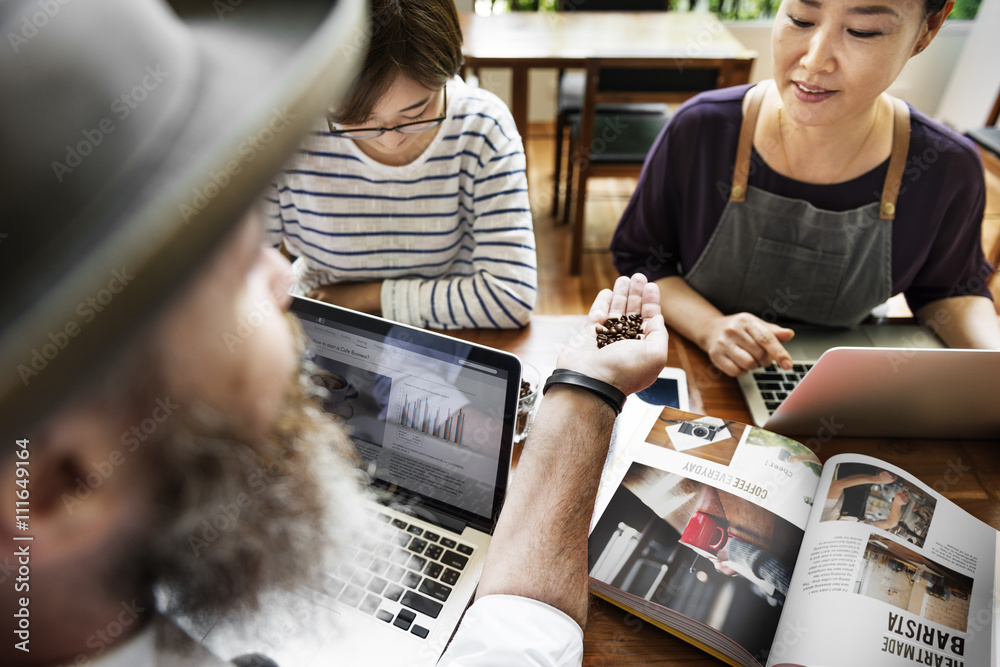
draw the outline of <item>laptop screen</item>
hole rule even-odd
[[[423,509],[440,511],[489,533],[500,507],[509,470],[514,419],[520,380],[520,361],[513,355],[312,300],[295,298],[291,309],[313,343],[319,381],[330,393],[323,406],[344,421],[367,470],[377,485]]]

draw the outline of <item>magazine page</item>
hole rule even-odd
[[[863,455],[838,455],[827,461],[791,583],[785,613],[774,642],[768,664],[787,667],[809,665],[852,666],[862,664],[907,667],[914,665],[996,667],[995,645],[996,619],[997,531],[973,517],[902,469]]]
[[[792,573],[822,469],[813,452],[795,441],[743,424],[657,406],[646,411],[628,443],[618,451],[599,492],[590,540],[590,573],[594,592],[724,658],[732,664],[764,665],[784,605]]]

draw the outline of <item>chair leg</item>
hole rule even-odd
[[[576,276],[580,274],[581,268],[583,248],[585,212],[586,186],[588,167],[586,161],[582,160],[576,170],[576,182],[575,187],[576,191],[573,209],[573,221],[570,270],[570,275]],[[569,195],[567,195],[567,210],[569,207]]]
[[[563,141],[565,130],[565,114],[559,112],[556,118],[555,155],[554,174],[552,187],[553,187],[551,214],[554,220],[558,214],[559,202],[561,169],[563,148]]]
[[[573,150],[573,142],[569,140],[567,148],[566,175],[565,182],[565,190],[563,198],[564,205],[561,224],[565,225],[569,224],[573,198],[573,193],[574,175],[578,171]]]

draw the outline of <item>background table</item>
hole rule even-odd
[[[937,490],[971,514],[997,529],[1000,525],[1000,443],[988,441],[834,438],[825,443],[816,452],[823,461],[838,453],[861,453],[876,457],[898,466]],[[593,603],[584,638],[584,666],[607,667],[631,665],[684,667],[717,667],[724,664],[696,648],[602,600],[592,597]],[[475,330],[447,332],[457,337],[513,352],[539,369],[545,377],[554,368],[558,352],[586,321],[584,316],[541,316],[533,316],[530,326],[517,330]],[[685,369],[690,389],[692,411],[747,423],[750,419],[735,381],[713,367],[704,353],[679,335],[671,333],[669,365]]]
[[[712,13],[642,12],[516,12],[487,16],[461,12],[460,18],[463,33],[466,67],[474,70],[487,67],[512,69],[511,111],[521,136],[528,136],[528,71],[532,68],[584,68],[588,58],[621,59],[674,58],[679,68],[693,59],[719,61],[721,87],[746,81],[756,53],[743,47]]]

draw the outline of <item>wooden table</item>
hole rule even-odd
[[[822,444],[817,454],[823,461],[837,453],[855,452],[871,455],[903,468],[953,501],[969,513],[997,529],[1000,525],[1000,442],[968,441],[836,438]],[[584,638],[584,666],[607,667],[630,665],[658,666],[717,667],[724,664],[682,641],[610,604],[592,597],[593,605]],[[671,334],[669,365],[685,369],[690,387],[692,411],[747,423],[750,419],[735,381],[713,368],[705,354],[677,334]],[[542,316],[533,316],[530,326],[520,330],[474,330],[448,333],[464,339],[510,351],[539,368],[545,377],[554,367],[558,351],[586,320],[583,316]]]
[[[474,13],[460,13],[466,66],[474,70],[487,67],[512,69],[511,112],[521,135],[526,137],[528,126],[528,71],[532,68],[584,68],[588,58],[619,58],[623,59],[674,58],[679,68],[694,60],[717,60],[721,69],[738,68],[747,73],[757,53],[743,47],[712,13],[642,12],[513,12],[499,15],[481,16]]]

